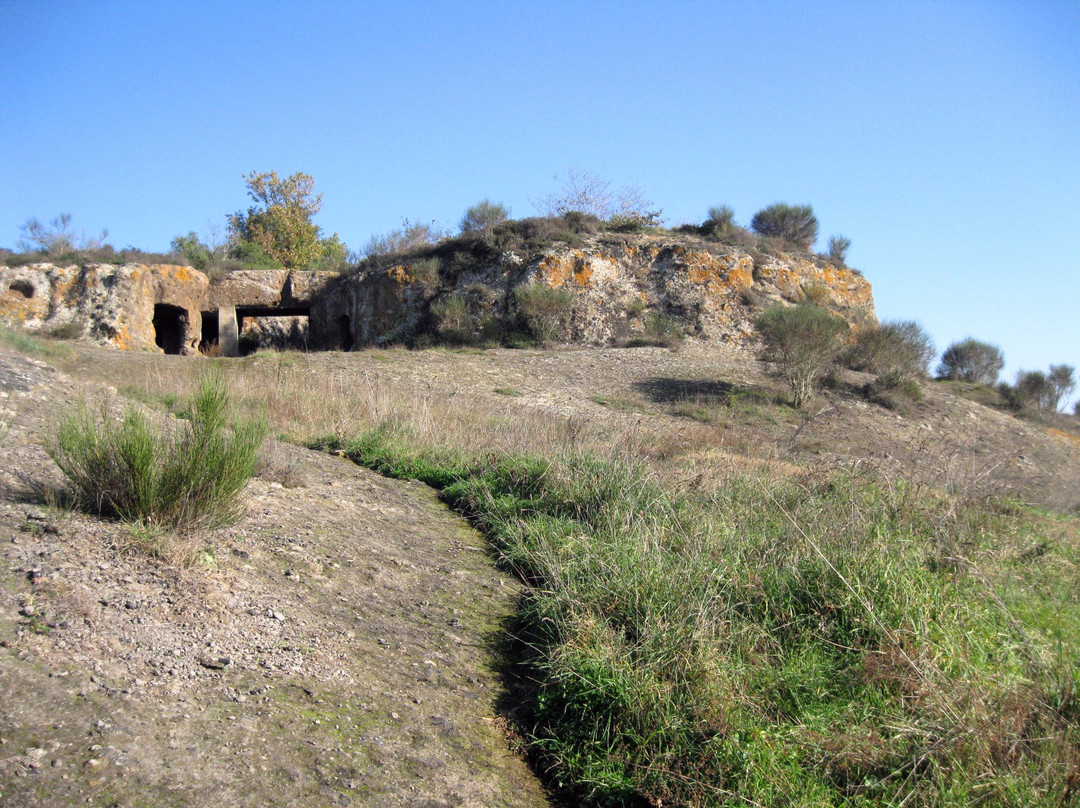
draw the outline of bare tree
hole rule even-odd
[[[593,215],[603,221],[622,220],[650,225],[660,224],[662,210],[649,210],[654,206],[647,200],[639,189],[631,187],[612,189],[611,182],[588,172],[569,169],[560,191],[551,193],[539,200],[536,207],[546,216],[560,216],[574,211]]]

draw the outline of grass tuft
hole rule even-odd
[[[153,426],[147,416],[130,406],[118,421],[104,400],[96,417],[86,405],[62,421],[47,442],[47,451],[69,480],[75,504],[88,511],[154,527],[187,528],[220,526],[235,520],[239,514],[239,499],[244,486],[257,469],[258,451],[266,431],[261,422],[242,423],[229,430],[225,421],[229,395],[222,379],[217,376],[205,377],[190,402],[189,421],[178,434]]]

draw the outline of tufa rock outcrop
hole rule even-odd
[[[753,316],[758,309],[775,301],[796,301],[809,292],[852,323],[874,321],[875,315],[871,286],[859,272],[805,256],[782,254],[767,256],[689,239],[646,235],[610,235],[588,238],[578,247],[555,246],[528,260],[513,252],[462,269],[443,259],[436,284],[420,272],[418,262],[391,265],[339,282],[315,304],[323,318],[349,324],[356,344],[412,343],[435,328],[431,308],[455,295],[464,300],[478,336],[494,330],[491,324],[511,329],[518,317],[515,289],[528,283],[573,291],[573,302],[565,322],[564,339],[576,343],[619,344],[646,332],[651,315],[666,318],[690,337],[740,342],[754,337]]]
[[[528,257],[513,251],[478,256],[433,252],[346,276],[331,273],[255,270],[234,272],[215,282],[190,267],[166,265],[59,267],[43,264],[0,269],[0,320],[44,331],[60,328],[115,347],[189,354],[217,343],[222,354],[235,355],[243,343],[345,350],[366,345],[421,343],[437,336],[438,318],[432,314],[453,299],[477,340],[522,328],[515,289],[536,284],[572,292],[561,316],[563,340],[576,343],[623,344],[645,334],[658,317],[688,337],[742,343],[754,337],[753,316],[760,307],[810,294],[854,324],[875,319],[871,285],[856,271],[807,255],[761,254],[684,237],[612,234],[586,237],[575,247],[559,242]]]

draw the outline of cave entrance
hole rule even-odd
[[[34,298],[35,290],[32,284],[26,281],[15,280],[10,282],[6,295],[9,298],[19,300],[29,299]]]
[[[343,315],[339,318],[338,325],[341,350],[345,351],[349,351],[353,348],[355,341],[352,332],[351,321],[348,315]]]
[[[280,350],[292,349],[307,351],[310,338],[309,307],[274,307],[236,306],[239,354],[244,355],[252,353],[261,348]]]
[[[167,354],[180,354],[184,345],[188,323],[187,311],[181,307],[165,304],[155,304],[152,324],[155,332],[155,344]]]
[[[216,354],[219,344],[219,319],[217,310],[211,311],[203,311],[201,314],[201,333],[199,347],[200,352],[207,354]]]

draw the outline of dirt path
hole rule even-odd
[[[36,441],[45,427],[85,391],[82,385],[30,360],[0,354],[0,391],[19,419],[3,443],[0,496],[0,804],[5,806],[102,805],[186,805],[543,806],[547,801],[529,770],[509,749],[494,705],[499,688],[487,648],[498,640],[500,620],[512,610],[518,586],[491,565],[483,539],[450,514],[425,487],[384,480],[335,457],[279,445],[279,460],[302,469],[303,486],[288,488],[267,478],[253,481],[248,517],[231,528],[194,537],[197,562],[183,569],[123,548],[139,539],[119,525],[47,507],[27,480],[40,484],[50,463]]]

